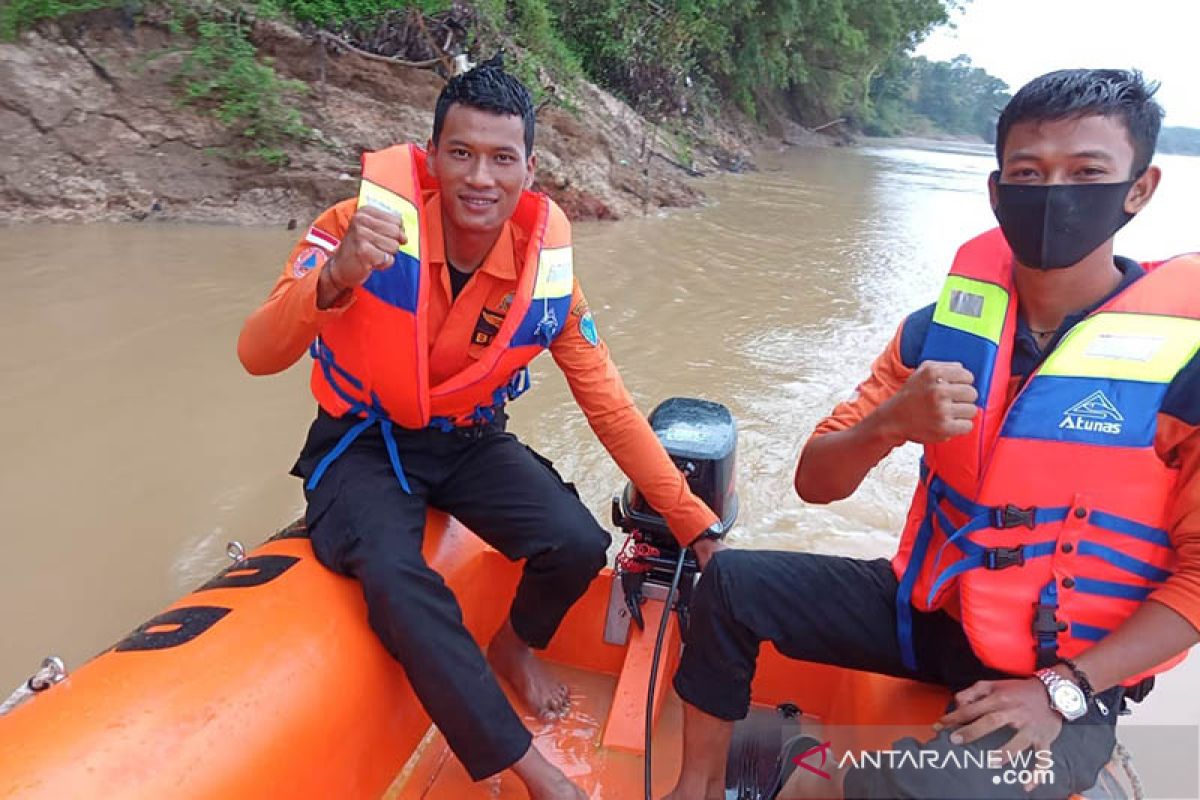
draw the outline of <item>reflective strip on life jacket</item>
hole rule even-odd
[[[415,313],[418,307],[421,270],[421,246],[422,226],[420,222],[420,213],[413,199],[388,190],[364,178],[360,186],[360,202],[400,216],[407,241],[401,245],[390,268],[374,270],[363,285],[363,289],[388,304]]]
[[[1009,294],[1003,287],[993,283],[952,274],[948,276],[934,311],[931,325],[922,354],[922,360],[960,362],[972,373],[978,394],[977,405],[984,406],[990,394],[994,369],[1007,317]]]

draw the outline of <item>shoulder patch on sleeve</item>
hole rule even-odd
[[[316,246],[310,246],[299,250],[292,262],[292,273],[296,278],[300,278],[310,271],[322,265],[329,259],[328,251]]]
[[[596,325],[593,317],[588,310],[581,317],[579,323],[579,329],[584,338],[593,346],[598,346],[599,342],[599,337]]]

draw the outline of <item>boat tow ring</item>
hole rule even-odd
[[[226,555],[236,564],[240,563],[246,559],[246,553],[244,545],[239,541],[235,540],[227,543],[226,550]]]
[[[44,659],[40,668],[29,678],[20,684],[0,706],[0,717],[4,716],[31,697],[50,688],[66,679],[67,673],[64,662],[58,656],[51,656]]]

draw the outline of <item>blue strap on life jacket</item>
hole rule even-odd
[[[911,600],[916,581],[926,554],[932,534],[931,516],[927,513],[918,529],[908,563],[899,583],[896,596],[896,622],[902,662],[908,670],[915,672],[917,667],[912,631],[913,608]]]
[[[543,298],[543,314],[534,331],[534,337],[543,348],[549,348],[559,330],[559,322],[555,310],[551,307],[549,298]]]
[[[453,432],[456,426],[452,418],[444,416],[436,416],[430,418],[429,428],[445,433]]]
[[[982,505],[975,502],[963,495],[947,483],[936,474],[930,474],[930,470],[922,460],[923,477],[928,479],[931,488],[940,498],[945,500],[959,512],[969,517],[973,517],[991,510],[991,507]]]
[[[332,351],[317,337],[310,348],[310,355],[320,364],[327,383],[349,406],[348,413],[362,416],[361,420],[345,432],[336,444],[321,460],[306,483],[306,489],[311,490],[316,488],[327,470],[353,443],[362,433],[374,424],[379,424],[394,474],[405,492],[411,495],[411,488],[404,471],[392,430],[393,424],[375,394],[371,392],[371,401],[369,405],[352,395],[340,385],[335,375],[339,376],[356,389],[362,392],[363,384],[351,374],[336,364]]]
[[[921,464],[921,478],[926,484],[926,510],[910,553],[909,561],[899,583],[896,596],[897,633],[903,666],[912,671],[918,669],[912,633],[913,608],[912,599],[915,586],[929,552],[929,546],[936,525],[940,525],[948,538],[935,556],[934,566],[939,565],[946,548],[952,543],[964,553],[964,557],[938,575],[926,603],[931,605],[942,587],[959,574],[973,568],[999,569],[1009,565],[1008,559],[1014,551],[1009,548],[984,548],[967,538],[971,532],[993,527],[1010,527],[1011,507],[991,507],[976,503],[955,490],[930,470],[923,458]],[[1020,523],[1032,525],[1065,519],[1068,507],[1020,511]],[[1017,551],[1020,559],[1049,556],[1054,550],[1054,542],[1026,546]],[[970,519],[962,526],[956,527],[941,507],[943,500]]]
[[[379,424],[392,469],[404,491],[411,494],[411,488],[404,471],[393,432],[394,424],[373,391],[368,405],[341,386],[340,379],[362,393],[363,383],[336,363],[332,350],[318,337],[310,347],[310,354],[320,365],[327,384],[349,405],[348,413],[363,417],[342,436],[332,449],[322,458],[306,483],[306,489],[315,489],[329,467],[345,452],[362,433],[374,424]],[[475,425],[493,424],[498,410],[508,401],[515,399],[526,392],[531,385],[528,367],[523,367],[514,373],[508,383],[493,392],[493,404],[489,406],[477,406],[468,418]],[[432,417],[428,427],[447,433],[454,431],[457,426],[452,418]]]
[[[917,672],[917,652],[912,643],[912,590],[916,587],[920,569],[929,550],[929,541],[934,535],[934,516],[931,511],[937,505],[938,485],[937,475],[930,475],[929,466],[923,457],[920,461],[920,479],[925,485],[925,515],[917,529],[917,536],[912,545],[912,550],[908,555],[908,563],[896,589],[896,637],[900,644],[900,660],[909,671]]]
[[[1022,545],[1011,548],[985,548],[975,545],[979,551],[966,556],[940,572],[934,582],[927,598],[927,603],[932,604],[934,599],[946,584],[966,572],[976,569],[986,569],[995,570],[1023,564],[1031,559],[1050,556],[1055,550],[1057,544],[1053,541]]]
[[[516,399],[522,395],[530,389],[532,385],[532,380],[528,367],[521,367],[512,377],[508,383],[504,388],[508,400],[511,401]]]
[[[1072,638],[1093,642],[1098,642],[1102,640],[1111,632],[1110,629],[1081,623],[1071,623],[1070,627],[1070,631]]]
[[[916,672],[917,664],[912,634],[913,607],[911,602],[914,588],[927,552],[933,532],[933,516],[930,508],[937,504],[939,493],[935,484],[936,476],[931,476],[930,471],[923,457],[920,463],[920,478],[927,486],[926,501],[926,512],[918,529],[906,568],[898,584],[896,596],[896,618],[897,634],[902,662],[907,669]]]
[[[1147,562],[1124,553],[1111,547],[1087,540],[1081,540],[1078,544],[1077,550],[1079,555],[1098,558],[1121,570],[1148,580],[1160,583],[1166,581],[1172,573]]]
[[[489,406],[478,406],[465,418],[475,425],[493,423],[496,415],[508,402],[516,399],[526,392],[532,385],[527,367],[522,367],[513,374],[508,383],[493,392],[493,403]],[[455,419],[447,416],[436,416],[431,419],[428,427],[446,433],[453,432],[458,426]]]
[[[1000,530],[1023,526],[1032,529],[1039,525],[1062,521],[1067,517],[1071,507],[1064,506],[1058,507],[1020,509],[1010,506],[990,508],[970,520],[951,534],[939,550],[934,560],[933,571],[937,572],[946,548],[953,544],[982,566],[994,569],[1001,567],[989,566],[988,558],[995,559],[995,554],[989,557],[986,553],[1006,548],[985,548],[965,537],[977,531],[992,528]],[[1025,545],[1024,550],[1027,557],[1032,557],[1037,545]],[[960,567],[961,560],[947,569]],[[933,591],[930,595],[930,602],[937,593]],[[944,582],[939,579],[944,572],[939,575],[938,587]],[[963,567],[953,574],[961,574]]]
[[[1074,590],[1077,592],[1140,602],[1146,600],[1154,592],[1153,588],[1146,586],[1140,586],[1113,581],[1082,577],[1076,577]]]
[[[1088,517],[1088,523],[1093,526],[1141,540],[1167,548],[1171,548],[1172,544],[1168,532],[1162,529],[1156,528],[1122,517],[1098,510],[1092,510]]]
[[[986,527],[1002,528],[1015,526],[1002,524],[1004,513],[1029,514],[1028,527],[1063,521],[1072,508],[1064,507],[1013,509],[1009,507],[988,509],[988,514],[975,517],[952,534],[939,550],[934,562],[936,572],[946,547],[953,542],[966,552],[967,556],[939,573],[927,602],[932,603],[938,592],[948,581],[972,569],[980,568],[999,569],[1027,559],[1050,555],[1056,546],[1051,542],[1024,545],[1014,548],[984,548],[964,537]],[[1150,563],[1101,544],[1085,540],[1079,543],[1078,555],[1098,558],[1122,570],[1149,580],[1163,582],[1171,573]],[[1093,510],[1087,519],[1090,525],[1165,547],[1170,547],[1169,533],[1111,513]],[[1139,587],[1111,582],[1080,579],[1084,585],[1076,587],[1079,591],[1129,599],[1143,599],[1149,591]],[[948,522],[943,512],[935,508],[938,520],[945,526]],[[993,517],[992,524],[982,524],[988,516]],[[938,479],[934,475],[930,486]]]
[[[926,600],[930,604],[947,583],[974,569],[1001,569],[1011,566],[1019,566],[1034,558],[1051,556],[1057,550],[1057,542],[1052,540],[1008,548],[984,548],[972,543],[977,550],[938,573]],[[1057,663],[1057,637],[1060,631],[1055,614],[1058,607],[1057,584],[1052,579],[1040,591],[1033,625],[1038,667],[1042,668]],[[1083,540],[1078,543],[1077,551],[1080,556],[1099,558],[1120,569],[1146,579],[1159,582],[1165,581],[1171,573],[1145,561],[1098,543]],[[1074,590],[1078,592],[1138,601],[1146,599],[1152,592],[1151,588],[1089,578],[1075,578]],[[1099,513],[1107,529],[1128,530],[1143,534],[1157,530],[1120,516],[1092,511],[1092,519]],[[1099,641],[1109,633],[1107,629],[1081,623],[1070,623],[1071,637],[1089,641]],[[1069,509],[1064,506],[1046,509],[1035,509],[1035,524],[1055,522],[1066,518]]]

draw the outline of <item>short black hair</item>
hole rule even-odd
[[[1111,69],[1068,69],[1048,73],[1032,80],[1017,92],[1002,111],[997,122],[996,155],[1002,167],[1006,136],[1014,125],[1025,122],[1046,122],[1094,115],[1116,117],[1124,124],[1134,148],[1133,174],[1140,174],[1148,167],[1154,154],[1164,111],[1153,98],[1159,87],[1156,82],[1147,82],[1139,71]]]
[[[526,158],[533,152],[535,125],[535,113],[531,93],[521,81],[504,70],[502,54],[498,53],[494,57],[466,72],[450,79],[437,98],[433,126],[432,141],[436,147],[443,128],[445,117],[451,105],[460,104],[501,115],[511,115],[520,116],[524,123],[524,138]]]

